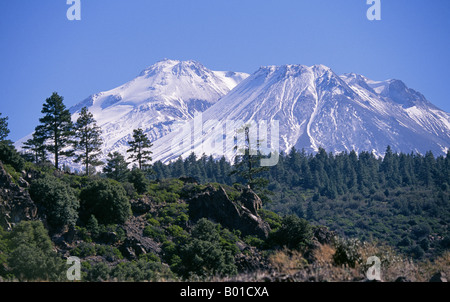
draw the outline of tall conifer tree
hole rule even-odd
[[[89,168],[102,165],[104,162],[99,161],[98,158],[101,152],[101,147],[103,142],[101,138],[101,128],[98,127],[92,113],[85,107],[83,107],[77,120],[74,126],[74,141],[73,143],[75,155],[75,163],[81,163],[85,166],[86,175],[89,175]]]
[[[55,91],[51,97],[46,99],[41,112],[45,115],[39,119],[41,124],[36,129],[42,136],[45,141],[45,146],[48,151],[54,155],[54,162],[55,168],[59,169],[59,163],[61,156],[71,156],[73,153],[67,150],[71,143],[71,139],[73,134],[72,129],[73,126],[70,113],[66,108],[63,102],[63,97],[59,96]]]
[[[8,128],[8,122],[7,124],[8,117],[1,117],[2,114],[0,112],[0,141],[4,141],[8,135],[9,135],[10,131]]]
[[[137,163],[140,170],[141,170],[149,165],[149,163],[152,159],[151,154],[153,153],[149,150],[152,146],[152,144],[141,128],[133,130],[133,140],[128,142],[130,149],[127,150],[127,152],[132,154],[128,158]]]

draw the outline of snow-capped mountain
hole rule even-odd
[[[70,109],[75,121],[81,108],[85,106],[92,112],[98,124],[103,130],[103,152],[105,156],[112,151],[118,151],[125,154],[127,147],[127,142],[131,140],[133,129],[142,128],[153,142],[176,128],[178,124],[191,119],[197,114],[204,111],[215,103],[232,89],[241,81],[246,78],[249,74],[234,72],[212,71],[196,61],[180,61],[164,59],[142,71],[139,76],[127,83],[112,90],[95,94]]]
[[[259,139],[264,150],[282,151],[287,152],[293,147],[310,152],[322,147],[330,152],[355,151],[371,151],[379,156],[383,155],[388,145],[395,151],[424,153],[430,150],[436,155],[446,153],[450,146],[450,115],[431,104],[423,95],[409,88],[401,80],[373,81],[361,75],[353,74],[336,75],[329,67],[321,65],[308,66],[292,65],[262,67],[251,75],[235,72],[211,71],[198,62],[169,60],[165,59],[144,70],[133,80],[112,90],[95,94],[70,109],[75,121],[81,108],[85,106],[92,112],[103,132],[103,159],[111,152],[117,151],[125,155],[133,130],[141,127],[153,142],[153,159],[165,162],[187,156],[193,151],[200,156],[204,153],[218,157],[224,155],[231,160],[234,155],[235,137],[242,139],[242,134],[237,134],[236,130],[246,124],[254,125],[251,135]],[[27,137],[15,143],[19,149]],[[70,160],[65,163],[74,168],[78,168]]]
[[[169,161],[181,156],[185,157],[193,151],[198,155],[207,154],[224,155],[230,159],[233,155],[232,144],[237,131],[232,122],[253,123],[257,128],[277,120],[279,124],[278,142],[280,151],[287,151],[293,147],[310,151],[317,151],[320,146],[335,153],[345,151],[372,151],[377,155],[383,155],[388,145],[395,151],[424,153],[430,150],[436,155],[446,152],[450,146],[450,115],[428,102],[423,95],[409,88],[400,80],[373,81],[356,74],[337,75],[329,68],[322,65],[309,66],[297,65],[263,67],[242,82],[213,106],[208,109],[199,117],[191,121],[181,128],[156,141],[153,148],[155,160]],[[264,135],[257,138],[263,141],[272,141],[273,137]]]

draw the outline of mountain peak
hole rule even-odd
[[[82,107],[86,106],[94,116],[103,131],[102,137],[104,142],[103,151],[104,158],[109,152],[118,151],[125,153],[128,147],[127,143],[131,137],[133,129],[142,128],[152,141],[156,140],[175,129],[179,124],[191,119],[214,104],[249,75],[244,73],[224,71],[214,71],[207,68],[202,64],[193,60],[184,61],[169,59],[164,59],[148,67],[141,72],[139,76],[120,86],[110,90],[94,94],[70,109],[73,120]],[[73,167],[78,166],[70,162]]]
[[[201,70],[206,71],[207,69],[200,63],[196,61],[192,60],[188,60],[184,61],[169,59],[163,59],[152,65],[148,67],[141,72],[139,76],[145,76],[150,77],[158,73],[181,73],[184,71],[192,70],[198,73]]]
[[[388,144],[402,151],[414,151],[425,152],[431,150],[436,154],[448,149],[450,142],[450,115],[440,110],[427,101],[423,95],[407,87],[401,80],[374,81],[353,72],[338,76],[327,66],[320,64],[309,66],[297,64],[288,64],[280,66],[263,66],[250,76],[245,73],[210,70],[200,63],[193,60],[184,61],[164,59],[145,69],[140,76],[117,88],[95,94],[70,110],[74,114],[85,105],[93,114],[103,131],[104,155],[113,151],[126,152],[127,142],[132,134],[132,129],[142,128],[154,143],[154,159],[165,161],[188,155],[194,149],[200,156],[203,152],[221,156],[216,149],[216,140],[222,137],[233,137],[234,132],[226,127],[227,121],[280,121],[279,136],[280,151],[288,151],[292,147],[315,152],[321,145],[329,151],[338,152],[351,150],[360,151],[364,150],[382,154]],[[189,122],[200,112],[205,123],[201,133],[201,144],[187,147],[183,145],[172,149],[172,141],[178,134],[173,131],[182,123]],[[217,136],[218,129],[225,129],[226,133]]]
[[[378,82],[372,81],[361,75],[354,73],[338,76],[329,67],[320,64],[309,66],[288,64],[280,66],[263,66],[202,114],[203,126],[196,141],[190,146],[172,146],[173,141],[179,140],[179,134],[175,132],[167,135],[154,143],[154,159],[166,161],[188,156],[193,151],[200,157],[203,153],[233,158],[232,150],[223,150],[217,140],[223,137],[233,137],[235,130],[228,127],[229,121],[241,121],[245,123],[257,123],[261,121],[279,121],[279,151],[287,152],[293,147],[310,151],[317,151],[320,146],[334,153],[353,150],[374,152],[377,156],[383,154],[387,145],[406,152],[425,152],[431,149],[436,155],[448,149],[450,141],[450,121],[448,113],[437,110],[427,102],[423,96],[408,87],[401,81],[393,80]],[[262,141],[269,141],[268,137],[262,137]],[[221,128],[223,133],[217,135]]]
[[[319,78],[325,75],[331,76],[335,74],[330,68],[324,65],[320,64],[309,66],[304,65],[300,64],[284,64],[286,65],[275,66],[277,65],[262,66],[256,73],[264,74],[266,76],[289,77],[297,77],[303,74],[310,74],[314,76],[314,78]]]

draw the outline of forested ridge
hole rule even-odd
[[[402,153],[387,147],[383,158],[368,152],[327,153],[322,147],[313,155],[295,149],[280,154],[278,164],[272,167],[258,166],[261,155],[250,155],[250,138],[246,136],[247,147],[230,163],[224,158],[191,155],[168,163],[152,162],[151,143],[141,129],[135,129],[126,154],[110,153],[104,163],[98,159],[102,143],[94,117],[84,108],[76,123],[71,123],[61,97],[55,93],[44,103],[41,120],[32,137],[24,145],[25,151],[19,152],[7,138],[9,133],[7,117],[0,117],[0,280],[41,281],[67,280],[65,259],[73,255],[82,260],[82,281],[239,280],[244,281],[364,281],[368,257],[375,256],[381,258],[384,280],[426,281],[437,272],[450,273],[450,239],[448,227],[450,218],[450,151],[445,155]],[[85,168],[75,172],[63,163],[65,158],[73,158]]]
[[[450,151],[444,156],[434,156],[430,151],[424,155],[413,153],[408,154],[394,152],[388,145],[384,157],[378,158],[368,152],[357,153],[353,151],[337,154],[327,153],[322,147],[315,155],[293,149],[287,154],[281,154],[277,165],[259,174],[268,181],[268,186],[259,192],[264,197],[265,207],[281,215],[294,214],[316,224],[325,225],[344,235],[365,240],[380,240],[395,246],[400,250],[416,258],[432,256],[449,247],[450,242],[448,226],[450,221]],[[192,154],[185,159],[179,159],[167,165],[159,162],[153,164],[154,178],[189,176],[204,182],[216,182],[231,185],[238,183],[245,183],[245,179],[230,174],[234,167],[224,158],[218,160],[205,155],[199,158]]]

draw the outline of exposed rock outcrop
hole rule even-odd
[[[258,212],[262,207],[262,201],[258,195],[253,192],[250,188],[245,188],[239,198],[239,200],[245,208],[247,208],[253,214],[257,216],[259,215]]]
[[[240,230],[244,236],[249,235],[257,236],[261,238],[267,238],[270,231],[269,225],[258,215],[257,211],[262,205],[261,199],[250,189],[246,189],[236,201],[232,201],[222,186],[217,189],[212,186],[208,186],[205,190],[189,200],[189,215],[191,220],[196,221],[202,218],[207,218],[230,229]]]
[[[245,273],[270,270],[270,264],[267,258],[262,255],[259,250],[254,247],[249,246],[241,242],[238,242],[238,246],[241,252],[235,256],[235,263],[239,272]]]
[[[28,191],[21,187],[15,184],[11,177],[4,168],[2,163],[0,161],[0,226],[8,231],[16,224],[23,220],[33,220],[38,219],[38,208],[29,195]],[[24,180],[19,183],[26,185]]]
[[[430,278],[429,282],[447,282],[446,274],[442,272],[439,272],[437,273]]]
[[[122,254],[129,259],[136,259],[140,255],[150,253],[160,254],[161,249],[155,241],[150,238],[143,235],[143,231],[146,225],[145,219],[141,216],[138,217],[133,217],[125,223],[123,227],[126,233],[126,238],[123,243],[120,247]]]
[[[133,213],[137,215],[141,215],[147,213],[151,211],[153,207],[151,199],[147,196],[143,196],[137,199],[134,199],[130,200],[131,208]]]

